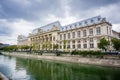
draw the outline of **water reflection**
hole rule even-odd
[[[118,68],[111,68],[103,67],[83,65],[74,64],[66,63],[68,64],[62,63],[63,64],[59,63],[52,62],[37,60],[33,60],[27,59],[29,60],[23,59],[17,59],[17,62],[18,60],[20,64],[24,66],[25,69],[26,67],[27,72],[32,74],[36,80],[115,80],[119,79],[120,71],[120,69]]]
[[[120,70],[120,68],[101,67],[99,66],[86,65],[67,63],[62,63],[52,62],[41,60],[28,59],[16,58],[5,56],[0,56],[0,62],[1,64],[2,62],[2,65],[0,64],[1,68],[0,66],[0,71],[3,70],[4,73],[7,73],[7,75],[10,74],[8,75],[12,74],[12,76],[13,80],[119,80]],[[5,69],[4,71],[4,69],[6,65],[7,70]]]

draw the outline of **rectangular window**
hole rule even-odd
[[[75,45],[73,45],[72,47],[74,50],[75,46]]]
[[[62,49],[62,46],[60,44],[60,49]]]
[[[75,43],[75,40],[73,40],[72,43]]]
[[[89,35],[92,36],[93,36],[93,29],[89,29]]]
[[[60,40],[62,40],[62,35],[60,35]]]
[[[92,42],[90,45],[90,48],[94,48],[94,44]]]
[[[70,33],[68,33],[68,39],[70,39]]]
[[[101,30],[100,27],[97,27],[96,30],[97,35],[100,35],[101,34]]]
[[[83,44],[83,48],[87,48],[87,44]]]
[[[109,30],[111,36],[111,27]]]
[[[81,41],[79,39],[77,43],[80,43]]]
[[[86,37],[87,35],[86,30],[83,30],[83,37]]]
[[[77,32],[77,37],[80,38],[80,31]]]
[[[75,38],[75,32],[72,32],[72,37]]]
[[[64,40],[66,40],[66,34],[64,34]]]
[[[109,30],[109,29],[107,25],[107,35]]]
[[[67,48],[70,48],[70,45],[67,45]]]
[[[93,42],[93,38],[90,38],[90,42]]]
[[[77,47],[80,48],[81,48],[81,44],[78,44]]]

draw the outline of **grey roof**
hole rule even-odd
[[[101,16],[95,16],[97,17],[93,17],[85,20],[79,21],[68,25],[64,25],[66,26],[61,27],[60,31],[63,31],[72,29],[80,27],[83,27],[87,25],[90,25],[101,22],[102,19]]]
[[[94,17],[80,21],[67,25],[63,26],[62,27],[59,21],[54,22],[41,27],[37,28],[32,31],[33,34],[38,32],[38,29],[42,29],[42,31],[44,31],[51,30],[54,25],[56,25],[60,31],[64,31],[76,28],[83,27],[87,25],[90,25],[100,23],[103,18],[100,17],[102,16],[96,16]]]
[[[61,27],[61,25],[59,21],[56,21],[54,22],[41,27],[37,28],[32,31],[33,34],[38,32],[38,29],[42,29],[42,31],[52,30],[50,29],[52,29],[54,25],[58,27],[59,30]]]

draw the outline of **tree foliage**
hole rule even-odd
[[[66,47],[67,41],[65,40],[63,40],[63,48],[66,49]]]
[[[99,48],[106,51],[108,47],[110,44],[111,43],[104,38],[103,37],[100,41],[100,43],[98,43],[98,48]]]
[[[58,44],[53,44],[53,49],[56,49],[57,50],[59,46]]]
[[[113,45],[113,48],[119,51],[120,51],[120,39],[114,38],[112,38],[111,41]]]
[[[6,51],[16,51],[18,49],[17,45],[9,45],[11,46],[7,46],[3,47],[3,50]]]

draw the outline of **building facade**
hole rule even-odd
[[[119,32],[112,30],[113,36],[115,38],[116,38],[120,39],[120,32]]]
[[[17,40],[17,45],[21,45],[19,46],[24,45],[29,45],[30,44],[29,41],[28,37],[27,37],[23,35],[18,35]]]
[[[61,51],[65,50],[69,50],[71,51],[76,49],[79,50],[99,50],[98,45],[97,45],[99,42],[101,38],[107,38],[105,39],[110,40],[113,36],[112,26],[111,23],[109,23],[106,19],[101,17],[102,16],[98,16],[91,18],[81,21],[76,22],[68,25],[62,26],[61,25],[59,21],[54,22],[41,27],[33,30],[33,32],[29,34],[29,41],[30,39],[29,45],[33,46],[36,45],[38,49],[42,50],[43,49],[43,45],[47,43],[51,45],[50,48],[52,51],[53,49],[55,44],[58,44],[58,50],[62,50]]]

